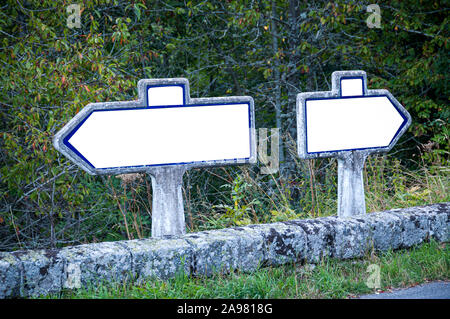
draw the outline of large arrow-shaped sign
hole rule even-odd
[[[56,148],[85,170],[91,174],[115,174],[146,171],[155,166],[180,165],[194,167],[243,163],[254,163],[256,159],[256,142],[254,134],[254,105],[251,97],[200,98],[194,99],[189,98],[189,85],[187,79],[145,79],[138,82],[139,101],[93,103],[86,106],[55,136],[54,143]]]
[[[301,158],[338,157],[338,215],[345,216],[365,213],[364,192],[362,178],[362,168],[367,155],[377,152],[387,152],[392,148],[411,123],[411,117],[404,107],[386,90],[368,90],[366,73],[362,71],[337,71],[332,74],[332,91],[301,93],[297,95],[297,117],[298,153]]]
[[[138,84],[139,99],[137,101],[92,103],[87,105],[55,135],[54,144],[57,149],[90,174],[119,174],[137,172],[146,172],[151,175],[153,188],[152,224],[152,236],[179,235],[185,232],[184,212],[181,185],[184,172],[192,167],[232,165],[256,162],[256,149],[254,105],[253,99],[247,96],[207,98],[189,98],[189,82],[183,78],[140,80]]]

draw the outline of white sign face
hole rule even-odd
[[[118,174],[149,171],[152,166],[185,165],[193,167],[227,165],[251,163],[256,162],[256,149],[253,98],[246,96],[222,97],[189,99],[189,82],[181,77],[170,79],[145,79],[138,82],[139,100],[124,102],[104,102],[88,104],[55,135],[54,144],[56,148],[78,165],[91,174]]]
[[[340,93],[341,97],[348,96],[360,96],[364,95],[363,88],[363,81],[359,78],[351,78],[349,79],[344,79],[340,81]]]
[[[387,97],[382,96],[376,97],[366,97],[343,99],[328,99],[306,100],[307,153],[360,149],[364,148],[387,147],[403,122],[403,118],[391,103]]]
[[[147,104],[149,106],[175,105],[181,105],[185,104],[183,97],[184,96],[183,91],[183,87],[178,85],[174,85],[172,86],[161,86],[149,87],[147,90],[148,101]]]
[[[111,168],[115,167],[172,164],[178,164],[205,161],[242,159],[250,157],[249,104],[230,104],[228,105],[190,106],[133,110],[95,111],[89,117],[68,141],[77,150],[96,168]]]
[[[362,71],[339,71],[332,74],[332,90],[323,92],[308,92],[297,94],[297,113],[298,153],[301,158],[308,158],[336,156],[336,152],[359,151],[375,152],[388,151],[405,131],[411,122],[409,114],[397,100],[386,90],[368,90],[366,86],[366,74]]]

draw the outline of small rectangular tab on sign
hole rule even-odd
[[[148,87],[147,96],[148,106],[159,106],[180,105],[184,105],[184,91],[182,85],[170,85],[166,86],[158,86]]]
[[[361,78],[342,78],[340,84],[341,91],[341,95],[342,97],[347,96],[362,96],[364,95],[363,88],[363,79]]]

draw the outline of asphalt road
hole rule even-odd
[[[363,295],[358,298],[363,299],[450,299],[450,282],[433,282],[421,285],[410,288],[399,289],[395,289],[394,288],[392,292],[388,292],[376,294]]]

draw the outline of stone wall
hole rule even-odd
[[[179,270],[194,275],[209,275],[215,271],[227,272],[232,269],[250,271],[264,265],[278,265],[294,261],[299,262],[318,262],[323,255],[343,259],[363,256],[370,249],[382,250],[404,248],[413,246],[431,238],[441,242],[449,241],[449,230],[450,202],[432,205],[372,213],[355,217],[344,218],[330,217],[290,221],[192,233],[177,238],[149,239],[88,244],[49,250],[26,250],[10,252],[0,252],[0,298],[24,296],[35,296],[59,291],[64,288],[77,288],[102,281],[149,280],[153,277],[168,278],[175,276]]]

